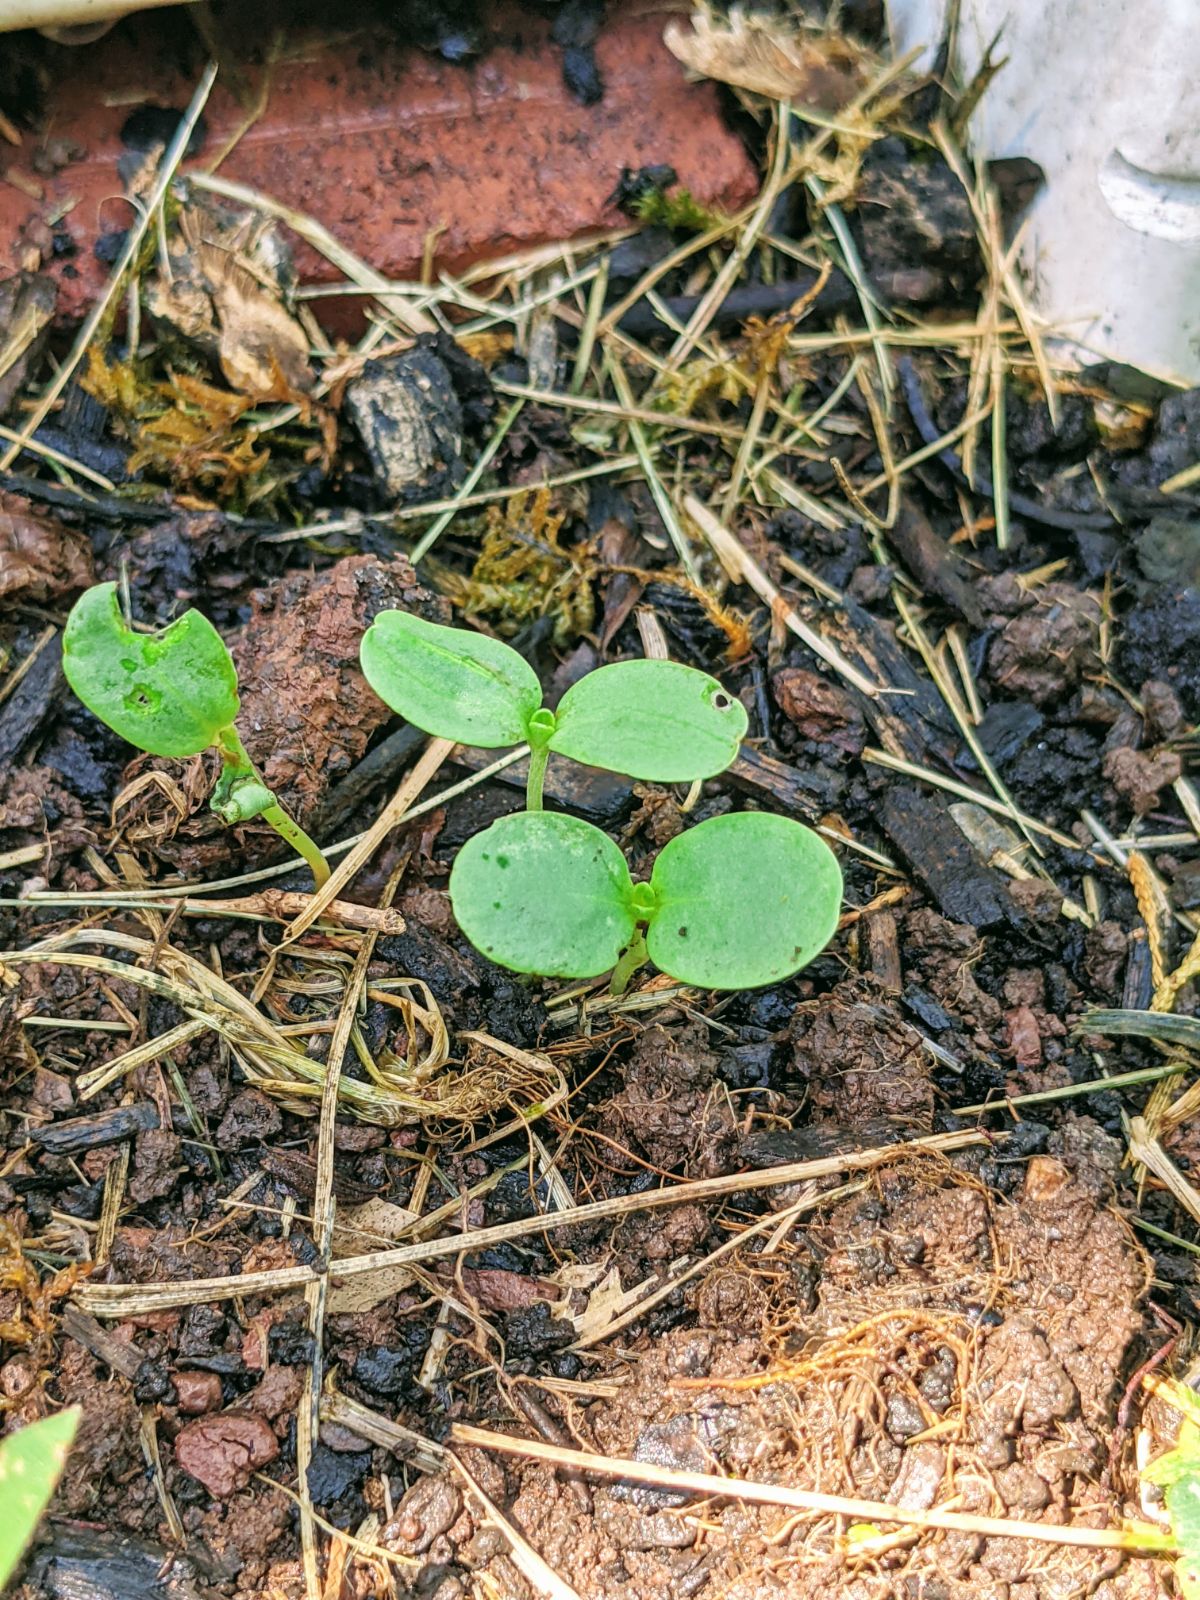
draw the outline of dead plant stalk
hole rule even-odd
[[[1151,1527],[1113,1530],[985,1517],[934,1508],[924,1511],[777,1485],[674,1470],[647,1463],[565,1448],[544,1442],[517,1438],[476,1427],[455,1423],[451,1433],[451,1442],[546,1462],[576,1473],[589,1472],[607,1477],[632,1480],[666,1490],[787,1508],[817,1516],[831,1515],[873,1522],[889,1522],[921,1529],[937,1529],[1004,1538],[1019,1538],[1046,1544],[1112,1549],[1168,1552],[1177,1548],[1171,1536]]]

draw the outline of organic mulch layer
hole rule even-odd
[[[19,1600],[534,1600],[825,1600],[1129,1600],[1189,1590],[1200,1457],[1191,1392],[1197,1319],[1200,801],[1194,778],[1200,705],[1200,394],[1109,366],[1066,362],[1009,266],[1028,169],[974,170],[961,145],[972,96],[889,59],[872,5],[844,5],[834,24],[772,14],[610,15],[572,4],[429,12],[420,38],[373,14],[310,54],[313,20],[266,37],[244,85],[206,69],[195,23],[126,20],[39,103],[47,42],[18,36],[0,64],[0,106],[19,172],[60,128],[54,106],[103,121],[90,164],[37,175],[46,192],[128,193],[112,262],[73,279],[52,225],[22,235],[19,273],[0,285],[0,1397],[6,1449],[37,1419],[81,1413],[62,1478],[13,1582]],[[462,847],[525,806],[527,751],[456,746],[395,716],[362,676],[360,640],[383,611],[502,640],[526,661],[549,708],[601,666],[657,657],[710,673],[747,731],[731,765],[700,783],[649,783],[550,754],[544,804],[607,834],[638,885],[698,825],[758,813],[806,824],[837,854],[845,893],[831,942],[788,980],[733,992],[689,987],[644,964],[627,981],[531,977],[490,962],[457,925],[448,884]],[[236,732],[265,782],[333,868],[323,888],[261,816],[227,823],[209,809],[218,759],[140,754],[83,708],[61,665],[67,613],[98,582],[143,633],[198,608],[229,646],[241,689]],[[502,237],[449,126],[491,84],[497,113],[460,137],[555,204],[504,231],[501,258],[462,263]],[[171,36],[171,110],[117,179],[115,138],[165,69],[150,42]],[[266,146],[331,59],[304,160]],[[376,133],[440,105],[429,169]],[[426,234],[470,190],[455,233],[421,269]],[[555,922],[572,885],[547,874],[544,921]],[[438,59],[461,35],[477,53],[465,67]],[[366,146],[386,184],[356,190]],[[215,181],[204,167],[242,129]],[[92,201],[60,219],[92,229]]]

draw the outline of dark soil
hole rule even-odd
[[[125,978],[129,935],[203,963],[287,1031],[317,1085],[360,933],[319,931],[280,951],[273,920],[19,902],[21,897],[231,879],[280,861],[278,838],[260,825],[227,830],[205,809],[215,763],[138,757],[74,702],[62,676],[58,636],[70,602],[90,580],[123,579],[139,622],[163,622],[195,603],[221,627],[240,668],[244,743],[298,819],[328,842],[368,827],[424,742],[371,695],[357,667],[358,637],[383,608],[473,623],[512,639],[553,699],[593,665],[643,653],[637,607],[653,612],[675,658],[717,672],[751,714],[745,753],[688,808],[683,793],[551,763],[548,799],[610,829],[641,877],[667,840],[708,815],[759,807],[819,824],[844,841],[845,915],[831,947],[788,984],[743,994],[663,996],[643,973],[636,1008],[591,1010],[490,964],[457,931],[445,883],[462,840],[521,803],[522,776],[510,771],[436,808],[389,839],[347,893],[373,906],[396,874],[405,933],[377,940],[344,1079],[368,1097],[367,1061],[399,1076],[446,1022],[449,1062],[376,1114],[342,1104],[336,1135],[334,1260],[409,1240],[414,1220],[446,1207],[430,1238],[622,1196],[623,1213],[330,1284],[319,1349],[329,1394],[306,1476],[323,1558],[349,1561],[336,1596],[531,1596],[505,1538],[435,1453],[461,1422],[625,1458],[923,1508],[1109,1528],[1138,1515],[1136,1371],[1196,1320],[1196,1257],[1130,1219],[1194,1242],[1197,1223],[1125,1163],[1125,1127],[1152,1089],[1097,1090],[1005,1110],[1010,1097],[1060,1090],[1162,1059],[1133,1039],[1119,1051],[1081,1023],[1095,1006],[1144,1008],[1189,947],[1200,902],[1200,853],[1187,789],[1200,704],[1200,509],[1185,493],[1166,510],[1155,485],[1200,457],[1197,396],[1155,394],[1112,432],[1121,397],[1096,370],[1065,394],[1059,431],[1031,377],[1007,386],[1014,540],[1002,552],[954,457],[908,471],[894,529],[827,528],[797,510],[739,506],[734,531],[808,622],[896,695],[864,697],[709,564],[707,598],[683,583],[646,481],[598,475],[543,498],[516,493],[598,459],[571,411],[527,403],[483,480],[514,491],[499,511],[460,514],[418,572],[406,559],[421,521],[391,522],[382,466],[335,406],[331,455],[311,418],[277,448],[271,493],[197,491],[147,467],[133,497],[85,501],[26,456],[0,483],[0,918],[10,951],[89,923],[112,933],[103,970],[52,959],[1,967],[0,1384],[8,1429],[72,1402],[84,1407],[79,1439],[18,1593],[35,1596],[303,1596],[297,1417],[316,1349],[301,1289],[264,1292],[251,1275],[319,1264],[311,1211],[319,1186],[315,1100],[249,1066],[244,1038],[204,1028],[85,1099],[80,1076],[189,1020],[175,997]],[[931,1600],[1129,1600],[1162,1592],[1158,1565],[1119,1553],[955,1532],[892,1530],[856,1546],[843,1522],[673,1494],[462,1447],[475,1481],[582,1600],[926,1596]],[[967,205],[950,168],[895,134],[874,147],[851,218],[866,264],[901,302],[973,316],[983,269]],[[882,471],[868,408],[851,384],[821,445],[779,459],[796,489],[845,508],[833,462],[855,484]],[[899,460],[964,412],[964,363],[936,353],[919,357],[894,399],[892,453]],[[492,382],[529,382],[529,359],[445,340],[466,430],[451,484],[487,438]],[[955,627],[981,711],[968,742],[900,623],[898,592],[935,642]],[[869,1174],[764,1188],[750,1179],[782,1164],[898,1144]],[[99,1318],[70,1302],[78,1282],[173,1287],[176,1303]],[[943,778],[990,796],[975,741],[1023,814],[1053,831],[1032,836],[938,785]],[[662,225],[614,247],[610,299],[618,297],[675,241]],[[1135,828],[1171,913],[1149,934],[1125,862]],[[692,433],[670,458],[718,497],[731,469],[712,438]],[[807,361],[804,410],[816,409],[845,375],[847,355],[834,336]],[[663,1183],[744,1175],[747,1189],[648,1210],[641,1199]],[[752,401],[713,384],[694,403],[699,418],[745,426]],[[50,371],[38,357],[1,396],[11,428]],[[912,1139],[980,1127],[986,1137],[950,1155],[913,1152]],[[568,42],[581,93],[595,91],[584,7]],[[801,191],[784,195],[773,228],[803,240],[811,221]],[[551,340],[551,379],[566,392],[574,358],[569,316]],[[457,751],[431,789],[462,780],[495,754]],[[1185,1173],[1200,1152],[1186,1116],[1165,1142]],[[234,1275],[238,1291],[187,1305],[190,1282]],[[739,360],[763,337],[726,317],[723,335]],[[697,286],[679,269],[658,290],[694,307]],[[124,427],[102,413],[96,434],[128,460]],[[818,603],[793,574],[798,562],[839,597]],[[667,1291],[606,1333],[636,1289]],[[756,256],[739,291],[768,288]],[[707,1259],[752,1223],[753,1238]]]

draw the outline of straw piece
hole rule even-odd
[[[283,943],[292,943],[318,919],[369,859],[382,841],[401,821],[415,800],[456,745],[453,740],[431,739],[423,755],[371,828],[364,834],[323,886],[310,900],[308,906],[287,929]]]
[[[692,494],[683,497],[683,510],[703,535],[733,582],[747,582],[777,617],[818,656],[863,694],[875,699],[885,688],[875,684],[862,673],[832,644],[803,622],[755,560],[702,502]]]
[[[194,187],[240,203],[251,209],[280,220],[345,273],[348,278],[380,299],[388,316],[414,334],[438,332],[438,324],[423,311],[407,302],[409,287],[396,285],[359,258],[315,219],[245,185],[208,173],[191,173],[188,180]]]
[[[925,1529],[937,1528],[1004,1538],[1020,1538],[1046,1544],[1115,1549],[1173,1550],[1176,1544],[1170,1534],[1153,1528],[1106,1529],[985,1517],[933,1508],[920,1510],[772,1484],[671,1469],[646,1462],[561,1447],[455,1423],[450,1440],[501,1453],[546,1461],[570,1471],[595,1473],[612,1478],[627,1479],[665,1489],[756,1504],[783,1506],[817,1515],[834,1515],[867,1522],[888,1522]]]
[[[772,1168],[685,1183],[560,1210],[380,1252],[334,1260],[329,1267],[330,1281],[339,1283],[398,1266],[408,1266],[483,1249],[514,1239],[657,1208],[759,1189],[771,1188],[849,1172],[867,1171],[910,1154],[942,1155],[983,1143],[993,1143],[998,1136],[971,1130],[961,1130],[863,1150],[854,1150]],[[315,1278],[314,1268],[292,1267],[269,1272],[153,1285],[85,1284],[76,1291],[76,1301],[97,1315],[125,1317],[135,1303],[139,1312],[306,1285]]]

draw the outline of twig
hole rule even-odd
[[[678,1471],[639,1461],[574,1450],[456,1423],[451,1430],[451,1441],[505,1454],[541,1460],[567,1469],[630,1480],[670,1490],[770,1506],[784,1506],[816,1516],[831,1515],[871,1522],[889,1522],[924,1529],[944,1529],[990,1537],[1017,1538],[1053,1545],[1162,1552],[1176,1549],[1173,1536],[1145,1526],[1116,1530],[1014,1520],[941,1510],[914,1510],[879,1502],[701,1473]]]
[[[34,438],[0,424],[0,439],[14,443],[20,451],[26,451],[44,458],[60,466],[68,472],[88,480],[100,488],[113,493],[116,486],[105,476],[62,452]]]
[[[443,1446],[381,1415],[349,1397],[327,1387],[320,1400],[320,1415],[322,1420],[341,1423],[360,1437],[389,1451],[427,1473],[437,1472],[444,1466],[447,1454]]]
[[[827,1190],[815,1185],[790,1207],[780,1213],[770,1212],[676,1275],[668,1275],[653,1291],[615,1316],[602,1327],[578,1339],[569,1348],[573,1350],[587,1349],[606,1339],[630,1323],[641,1319],[646,1313],[700,1273],[711,1268],[714,1263],[740,1248],[753,1238],[774,1230],[787,1231],[800,1216],[820,1205],[841,1200],[863,1188],[862,1181]]]
[[[959,796],[995,813],[1009,818],[1013,815],[1009,807],[990,795],[981,793],[960,782],[874,747],[868,747],[863,751],[862,760],[920,780]],[[1064,848],[1074,851],[1080,849],[1079,842],[1051,826],[1020,812],[1019,816],[1022,826],[1049,838]]]
[[[1030,1105],[1056,1101],[1137,1086],[1179,1076],[1190,1068],[1191,1063],[1175,1060],[1162,1066],[1140,1069],[1045,1090],[1018,1095],[1004,1095],[994,1100],[953,1108],[952,1115],[961,1117],[977,1115]]]
[[[540,1593],[550,1600],[580,1600],[578,1593],[554,1572],[545,1561],[533,1548],[513,1523],[506,1517],[486,1494],[457,1455],[450,1453],[447,1459],[464,1480],[470,1491],[482,1505],[487,1521],[500,1531],[508,1543],[513,1561],[527,1581]]]
[[[43,651],[55,637],[58,630],[51,624],[41,632],[31,648],[21,661],[0,685],[0,704],[4,703],[26,677]],[[39,854],[42,847],[38,846]]]
[[[376,821],[353,847],[322,889],[311,897],[305,910],[300,913],[287,929],[284,942],[292,943],[317,920],[370,858],[383,840],[405,817],[417,797],[454,748],[454,740],[431,739],[423,755]]]
[[[1200,461],[1191,466],[1178,472],[1162,482],[1159,486],[1159,492],[1166,494],[1171,494],[1187,488],[1200,484]]]
[[[329,1268],[336,1212],[333,1194],[336,1125],[342,1068],[379,931],[373,929],[364,935],[340,1004],[328,1053],[320,1104],[314,1192],[312,1205],[313,1241],[322,1268]],[[323,1362],[323,1334],[328,1278],[325,1272],[305,1289],[312,1357],[307,1367],[298,1409],[297,1452],[302,1552],[310,1600],[318,1600],[314,1508],[307,1475],[319,1429],[319,1407]],[[408,858],[407,853],[387,884],[383,898],[383,910],[389,908]]]
[[[84,892],[65,894],[33,892],[20,899],[0,899],[0,904],[18,905],[29,904],[92,905],[130,904],[144,905],[170,903],[185,891],[204,893],[241,886],[282,876],[294,871],[300,860],[297,856],[282,864],[229,878],[208,882],[198,881],[140,890],[116,901],[108,892]],[[407,821],[427,814],[452,799],[482,784],[527,756],[528,748],[522,745],[464,779],[411,808],[406,814]],[[325,848],[326,857],[347,852],[367,837],[367,830]],[[21,857],[22,861],[38,859],[44,851],[44,846],[37,846]],[[311,897],[302,894],[301,899],[307,902]],[[22,864],[15,861],[6,864]]]
[[[266,889],[258,894],[225,900],[172,899],[165,896],[151,902],[136,892],[123,894],[98,891],[86,895],[48,892],[22,899],[0,901],[18,906],[32,904],[69,906],[87,904],[119,909],[140,909],[152,904],[162,910],[193,917],[227,917],[287,923],[306,909],[311,898],[309,894]],[[336,899],[323,911],[323,918],[346,927],[393,935],[405,932],[405,920],[398,911]],[[36,859],[44,847],[38,846],[29,859]]]
[[[331,1282],[340,1283],[378,1271],[440,1259],[467,1251],[483,1250],[508,1240],[590,1223],[639,1211],[792,1184],[848,1172],[866,1171],[913,1154],[944,1154],[994,1140],[999,1136],[963,1130],[865,1150],[850,1151],[768,1169],[682,1183],[667,1188],[623,1196],[457,1234],[450,1237],[332,1261],[328,1269]],[[124,1316],[146,1311],[299,1287],[314,1280],[314,1268],[302,1266],[244,1276],[237,1275],[173,1284],[130,1285],[94,1283],[81,1286],[74,1299],[97,1315]]]

